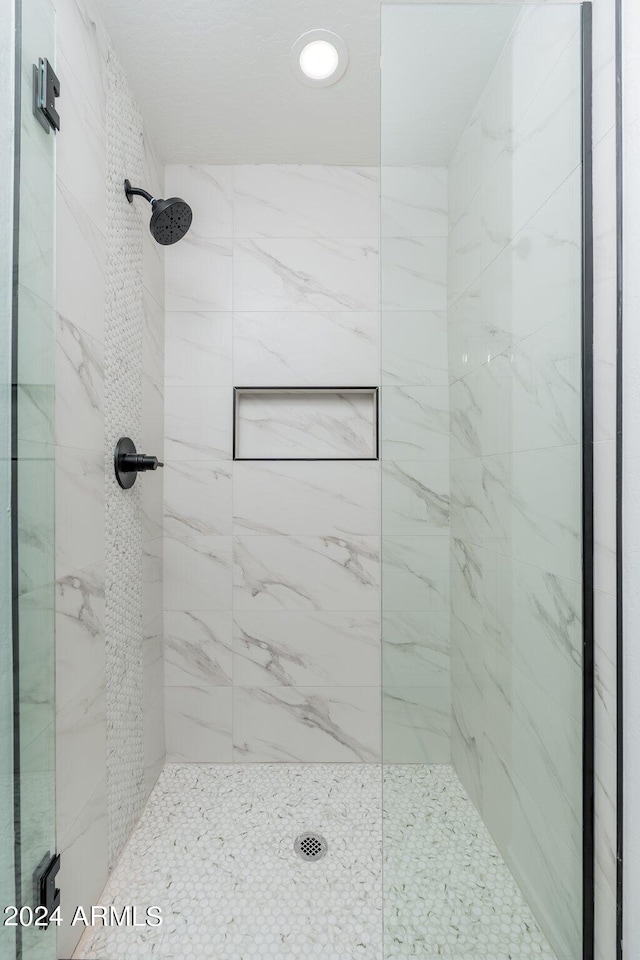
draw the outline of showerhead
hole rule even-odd
[[[192,209],[183,199],[174,197],[164,200],[158,200],[153,203],[153,211],[150,223],[150,230],[155,240],[162,245],[170,245],[181,239],[188,231],[192,221]]]
[[[129,180],[124,180],[125,193],[129,202],[133,202],[133,195],[142,196],[150,202],[152,207],[152,214],[150,224],[150,231],[155,240],[162,245],[170,245],[180,240],[189,230],[192,220],[192,211],[189,205],[181,198],[157,199],[141,188],[132,187]]]

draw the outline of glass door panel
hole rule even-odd
[[[582,342],[589,311],[583,300],[583,21],[579,5],[397,4],[382,5],[382,461],[384,840],[385,957],[540,956],[579,960],[583,946],[583,889],[593,865],[583,866],[583,843],[591,826],[583,823],[583,556],[583,465]]]

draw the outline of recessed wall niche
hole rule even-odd
[[[378,460],[378,387],[235,387],[233,416],[234,420],[233,460]]]

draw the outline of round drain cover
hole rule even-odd
[[[296,838],[294,844],[294,849],[300,858],[306,861],[316,861],[322,859],[327,852],[328,848],[327,842],[320,834],[308,832],[305,832]]]

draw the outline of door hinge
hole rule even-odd
[[[48,60],[40,58],[38,64],[33,66],[33,113],[48,134],[50,129],[60,130],[60,117],[55,107],[56,98],[60,96],[60,82]]]
[[[60,869],[60,855],[47,853],[34,872],[35,900],[37,906],[46,908],[44,922],[48,927],[49,919],[60,903],[60,891],[56,884],[56,877]]]

